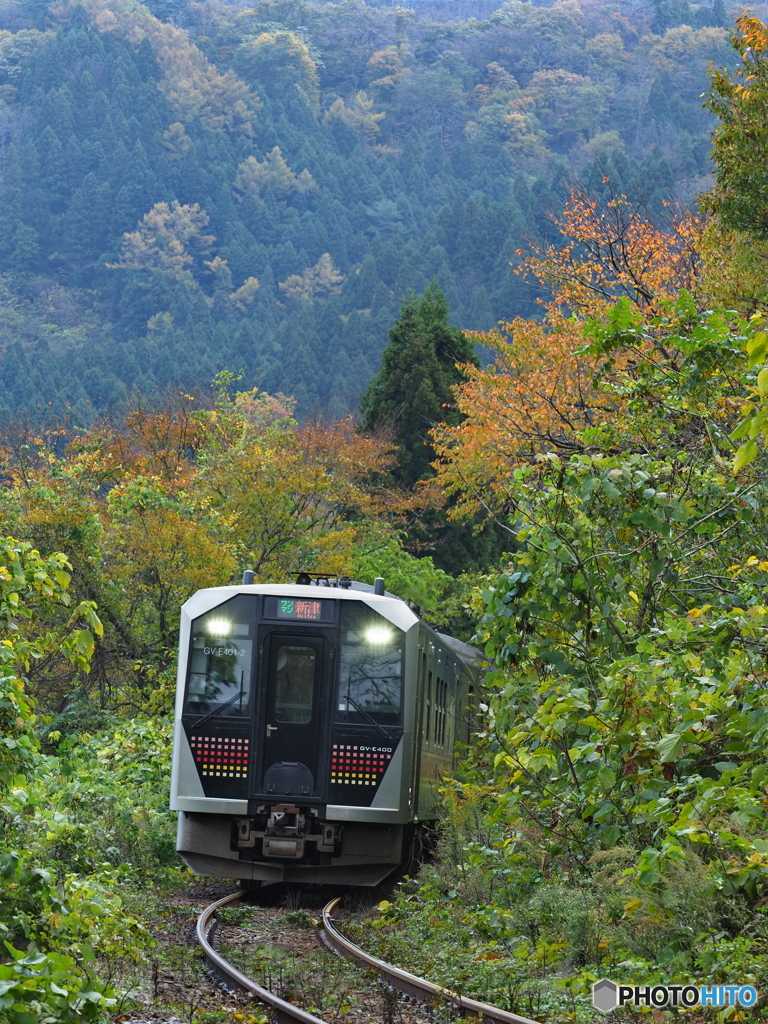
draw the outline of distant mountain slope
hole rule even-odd
[[[409,289],[420,292],[434,275],[446,293],[454,323],[468,329],[487,329],[502,317],[535,312],[535,298],[508,269],[526,238],[553,232],[547,217],[570,173],[611,178],[618,189],[642,188],[652,208],[674,195],[690,202],[708,174],[708,117],[701,107],[708,62],[729,60],[724,6],[660,2],[632,6],[561,0],[553,4],[419,4],[418,13],[387,5],[312,4],[299,0],[261,0],[250,10],[219,3],[158,0],[148,8],[129,0],[0,6],[0,166],[0,410],[56,419],[67,409],[82,422],[132,388],[205,385],[219,369],[244,370],[247,384],[295,395],[301,408],[347,409],[377,370],[387,334]]]

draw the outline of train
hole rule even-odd
[[[441,774],[455,766],[457,746],[470,740],[482,670],[479,651],[430,628],[411,605],[386,591],[383,578],[369,585],[343,577],[316,577],[305,573],[287,584],[256,584],[247,570],[242,584],[199,590],[182,606],[170,806],[178,812],[177,853],[196,874],[238,880],[244,889],[275,882],[376,886],[410,858],[415,841],[437,820]]]

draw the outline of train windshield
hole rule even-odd
[[[254,619],[254,608],[252,600],[248,596],[240,595],[193,620],[192,628],[186,710],[190,713],[240,715],[248,712],[251,685]]]
[[[344,602],[341,608],[340,672],[337,705],[337,717],[345,721],[358,723],[395,724],[400,721],[402,702],[403,632],[369,607]]]

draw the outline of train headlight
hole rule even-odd
[[[204,627],[205,631],[208,635],[220,637],[230,636],[232,629],[232,622],[226,618],[220,617],[213,617],[206,620]]]
[[[364,634],[364,638],[367,643],[373,646],[381,646],[389,644],[393,639],[393,634],[392,630],[384,626],[375,625],[366,628]]]

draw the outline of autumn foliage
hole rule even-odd
[[[599,315],[618,298],[626,297],[649,317],[661,313],[665,304],[684,290],[691,292],[696,290],[699,263],[697,240],[702,225],[694,215],[685,212],[672,217],[669,229],[664,232],[653,225],[643,205],[613,191],[607,177],[602,183],[607,192],[602,200],[592,197],[584,186],[574,186],[562,215],[556,222],[567,243],[561,248],[534,249],[517,271],[549,285],[553,293],[546,305],[549,312],[575,313],[581,317]]]
[[[178,117],[184,120],[199,117],[202,124],[214,132],[249,137],[253,136],[254,118],[261,105],[259,100],[231,70],[222,75],[190,41],[184,31],[151,15],[147,9],[121,0],[87,0],[82,5],[92,18],[99,31],[126,37],[137,47],[145,40],[149,42],[162,74],[157,86]],[[74,5],[70,0],[60,0],[51,8],[54,16],[65,20]]]
[[[217,397],[212,403],[183,393],[169,397],[163,407],[137,401],[121,422],[103,422],[92,430],[69,439],[59,431],[46,436],[10,431],[0,443],[0,467],[6,483],[0,492],[0,511],[6,532],[33,542],[43,555],[61,551],[73,563],[72,592],[80,600],[95,601],[106,629],[96,648],[89,682],[74,679],[72,672],[30,668],[36,695],[53,708],[81,686],[107,707],[119,699],[143,704],[170,691],[169,667],[177,636],[179,607],[196,589],[238,582],[244,568],[253,568],[257,581],[284,581],[297,571],[353,575],[381,545],[398,546],[395,525],[398,513],[414,501],[379,485],[392,464],[391,444],[380,436],[360,436],[351,420],[296,423],[292,400],[255,391],[233,392],[234,378],[226,374],[219,378]]]
[[[702,225],[689,213],[675,218],[666,232],[655,227],[639,205],[612,191],[607,180],[607,198],[600,202],[581,187],[573,188],[563,214],[556,222],[567,243],[562,247],[535,248],[514,271],[550,288],[550,298],[541,302],[545,311],[541,321],[518,319],[500,324],[500,330],[481,338],[493,350],[494,362],[488,367],[465,366],[466,381],[456,389],[457,404],[465,419],[457,426],[442,425],[434,431],[439,483],[457,499],[457,515],[484,508],[503,509],[507,501],[505,483],[512,468],[543,450],[577,451],[584,442],[575,436],[585,428],[597,426],[615,414],[618,398],[603,387],[605,377],[644,361],[674,361],[675,357],[656,338],[655,321],[679,292],[696,292],[699,267],[697,243]],[[610,359],[588,350],[583,324],[606,315],[618,298],[626,300],[634,311],[633,328],[622,347],[611,352]]]
[[[713,135],[713,155],[716,160],[714,189],[704,198],[706,207],[716,213],[725,225],[764,239],[768,236],[768,203],[766,199],[768,136],[766,129],[766,108],[768,104],[768,74],[766,70],[766,55],[768,51],[768,30],[765,24],[746,11],[736,19],[736,31],[731,40],[741,62],[734,70],[714,69],[711,74],[711,92],[706,104],[721,120]]]

